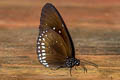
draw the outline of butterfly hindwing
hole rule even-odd
[[[67,51],[68,51],[68,48],[62,37],[57,33],[51,29],[45,29],[47,30],[43,29],[43,30],[41,29],[39,36],[37,42],[37,49],[38,57],[41,63],[47,67],[56,67],[65,66],[65,60],[68,55],[69,55]]]

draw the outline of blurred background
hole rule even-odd
[[[119,37],[120,31],[120,1],[118,0],[0,0],[0,80],[29,80],[69,80],[67,79],[74,80],[108,80],[118,80],[120,79],[119,74],[120,76],[120,62],[119,64],[120,58],[120,35]],[[69,30],[75,45],[76,53],[76,57],[79,58],[89,60],[93,62],[94,62],[100,66],[100,67],[97,71],[95,68],[88,66],[88,73],[84,74],[83,70],[80,68],[76,71],[77,70],[73,70],[73,77],[69,76],[69,69],[53,71],[48,69],[48,73],[46,70],[42,65],[38,62],[36,52],[36,41],[38,34],[38,27],[40,23],[41,10],[42,8],[47,2],[49,2],[56,6],[56,7],[62,16]]]

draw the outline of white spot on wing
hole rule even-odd
[[[41,43],[41,45],[45,45],[45,43]]]
[[[41,60],[40,62],[42,63],[44,61]]]
[[[46,60],[41,61],[44,62],[46,62]]]
[[[46,67],[49,67],[49,65],[46,65]]]
[[[55,30],[55,27],[53,27],[53,30]]]
[[[45,56],[46,54],[47,53],[42,53],[42,56]]]
[[[45,52],[45,50],[42,50],[42,52]]]
[[[61,30],[59,30],[59,33],[61,33]]]
[[[58,42],[57,40],[56,43]]]
[[[44,42],[45,40],[45,38],[41,38],[43,39]]]
[[[40,57],[41,57],[41,54],[37,55]]]
[[[42,48],[45,48],[45,46],[42,46]]]
[[[41,44],[39,42],[36,44]]]
[[[42,59],[45,59],[47,57],[42,57]]]
[[[45,33],[45,31],[42,32]]]
[[[45,35],[46,37],[48,36],[46,35]]]
[[[41,39],[38,40],[41,41]]]
[[[40,46],[38,46],[38,49],[40,49]]]
[[[44,65],[48,65],[48,63],[41,63]]]
[[[40,62],[42,59],[40,56],[39,58]]]
[[[38,53],[40,53],[40,50],[38,50]]]

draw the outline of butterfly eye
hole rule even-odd
[[[45,31],[42,32],[45,33]]]
[[[78,62],[77,61],[76,66],[79,66],[80,63]]]

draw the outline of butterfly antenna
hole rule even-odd
[[[90,61],[85,60],[81,59],[80,60],[82,65],[90,65],[95,67],[98,68],[98,65]]]

